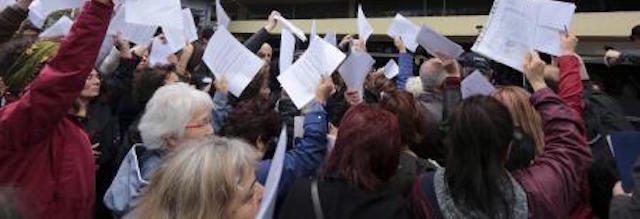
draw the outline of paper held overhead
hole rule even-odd
[[[464,53],[464,49],[461,46],[427,26],[422,26],[419,33],[417,37],[417,42],[430,54],[434,56],[438,56],[443,55],[447,57],[453,59],[457,58]]]
[[[178,52],[180,50],[186,46],[187,40],[185,37],[183,29],[172,28],[168,27],[162,27],[163,33],[168,43],[167,43],[170,48],[172,53]]]
[[[471,96],[478,95],[483,95],[487,96],[494,92],[495,88],[489,81],[480,71],[476,70],[471,74],[464,79],[461,83],[461,90],[462,98],[465,99]]]
[[[216,0],[216,16],[218,27],[222,27],[227,28],[231,20],[222,6],[220,2],[220,0]]]
[[[47,17],[52,13],[59,10],[67,9],[80,8],[84,2],[84,0],[34,0],[29,6],[29,12],[28,17],[33,25],[41,29],[44,25]]]
[[[272,159],[264,189],[263,195],[264,194],[258,214],[255,219],[269,219],[273,218],[276,200],[278,196],[278,191],[283,169],[285,159],[287,144],[287,136],[286,125],[284,125],[281,132],[274,155],[273,159]]]
[[[338,70],[340,74],[348,88],[360,91],[363,89],[363,85],[366,77],[371,71],[373,64],[375,64],[375,60],[368,53],[359,51],[353,51],[346,59],[342,64]]]
[[[69,33],[72,27],[73,23],[73,22],[70,18],[66,16],[62,16],[59,20],[46,30],[39,35],[40,38],[51,38],[62,37]]]
[[[293,62],[293,56],[294,56],[296,40],[292,33],[287,29],[285,28],[286,29],[282,29],[281,38],[280,51],[279,62],[279,66],[280,72],[284,72],[290,67]]]
[[[399,73],[399,67],[395,61],[396,60],[390,59],[384,68],[384,74],[387,79],[392,79],[398,75]]]
[[[387,31],[387,35],[392,38],[401,37],[406,46],[409,51],[415,52],[415,51],[419,45],[416,39],[418,34],[420,30],[420,27],[414,24],[408,19],[400,14],[396,14],[395,18],[393,20],[391,25]]]
[[[314,98],[315,90],[319,84],[322,77],[328,77],[344,59],[345,55],[335,47],[320,39],[311,41],[309,48],[302,55],[299,59],[277,78],[280,83],[298,109],[302,108]]]
[[[329,32],[325,34],[324,40],[330,44],[336,46],[337,46],[337,39],[336,32]]]
[[[230,92],[237,97],[241,95],[243,91],[248,85],[264,64],[264,61],[257,56],[238,41],[229,31],[224,28],[219,28],[211,38],[203,55],[203,61],[215,75],[217,79],[224,77],[228,83],[228,87]]]
[[[524,63],[523,62],[525,55],[532,50],[536,50],[556,56],[561,55],[561,37],[566,33],[564,28],[570,25],[576,6],[571,3],[548,0],[495,0],[488,19],[481,34],[477,39],[471,51],[476,52],[485,56],[522,72]]]
[[[183,17],[184,31],[184,35],[187,41],[187,42],[191,43],[197,40],[198,38],[197,26],[196,26],[193,15],[192,14],[191,9],[187,8],[184,8],[182,12]]]
[[[107,31],[107,35],[116,35],[118,32],[122,38],[139,45],[148,45],[151,43],[153,36],[157,30],[158,26],[143,25],[130,23],[127,23],[125,19],[125,11],[124,7],[120,7],[112,18]]]
[[[310,31],[310,36],[314,36],[319,34],[316,33],[316,23],[315,18],[313,21],[312,19]],[[311,40],[315,39],[313,38],[315,37],[311,37]]]
[[[304,32],[299,28],[294,25],[289,21],[283,17],[278,15],[279,16],[275,16],[275,19],[280,23],[287,29],[301,40],[304,42],[308,41],[307,40],[307,37],[306,37]]]
[[[150,53],[149,56],[149,62],[150,66],[161,65],[166,65],[170,63],[168,59],[168,57],[172,54],[173,54],[171,46],[169,44],[158,37],[157,37],[153,39],[153,40]]]
[[[5,7],[13,5],[15,2],[15,0],[0,0],[0,10],[3,10]]]
[[[156,0],[136,0],[134,1],[128,1],[124,4],[125,12],[125,19],[127,23],[131,23],[152,26],[159,26],[183,30],[181,0],[164,0],[160,1]]]
[[[362,42],[366,44],[368,38],[372,35],[374,31],[372,27],[369,22],[368,22],[361,5],[359,3],[358,10],[357,23],[359,36],[358,37]]]

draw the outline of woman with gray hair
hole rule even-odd
[[[140,121],[139,128],[143,143],[134,145],[124,159],[113,182],[107,191],[103,201],[107,207],[113,211],[117,216],[121,216],[129,212],[143,188],[149,184],[150,177],[160,164],[163,157],[169,152],[174,150],[180,145],[187,141],[201,139],[214,133],[211,123],[213,104],[208,94],[197,90],[183,83],[178,83],[164,86],[157,90],[146,106],[145,112]]]
[[[254,219],[258,212],[263,192],[263,187],[256,179],[254,168],[259,157],[258,152],[251,146],[239,140],[235,140],[210,136],[203,139],[189,142],[178,148],[168,156],[158,169],[151,182],[140,198],[140,202],[127,217],[136,218],[182,218],[201,219],[210,218],[217,219],[221,218]]]

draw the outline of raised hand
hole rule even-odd
[[[542,60],[537,52],[533,51],[525,55],[524,66],[524,71],[525,75],[529,81],[535,91],[546,88],[547,87],[546,83],[544,79],[544,70],[546,63]]]
[[[272,32],[275,28],[277,26],[278,22],[276,18],[277,16],[281,16],[280,12],[273,10],[275,11],[272,11],[268,18],[268,22],[265,28],[268,32]]]
[[[561,46],[563,53],[563,55],[576,55],[575,50],[576,47],[578,42],[578,38],[573,34],[572,33],[568,33],[564,35],[563,36],[561,40]]]
[[[401,53],[405,53],[407,52],[406,47],[404,42],[400,36],[398,36],[394,38],[394,44],[399,51]]]
[[[321,104],[325,104],[330,95],[334,92],[335,92],[335,86],[332,81],[330,77],[322,76],[321,82],[316,90],[315,100]]]
[[[215,80],[215,87],[217,92],[219,92],[224,95],[228,95],[228,84],[227,80],[223,77]]]

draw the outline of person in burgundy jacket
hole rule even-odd
[[[508,147],[513,129],[511,119],[500,119],[510,115],[504,106],[500,107],[491,98],[473,97],[465,100],[452,116],[452,128],[450,132],[451,152],[445,169],[438,170],[434,173],[427,173],[414,184],[415,196],[412,201],[412,210],[416,218],[458,218],[462,217],[485,218],[569,218],[582,201],[582,185],[587,180],[586,172],[591,160],[591,154],[584,136],[585,131],[583,121],[571,103],[567,103],[546,86],[543,74],[545,64],[535,52],[527,57],[525,68],[526,75],[534,90],[531,101],[541,115],[546,144],[544,150],[529,167],[510,173],[504,170],[504,161],[508,156]],[[469,126],[480,127],[472,132],[468,132]],[[459,126],[467,123],[467,127]],[[494,128],[489,130],[483,126]],[[470,114],[471,110],[478,113]]]
[[[69,112],[75,99],[78,98],[87,78],[92,70],[107,29],[113,8],[112,0],[92,0],[85,4],[81,14],[77,18],[69,34],[63,40],[56,56],[48,62],[20,99],[0,109],[0,187],[14,188],[18,194],[16,198],[23,209],[26,218],[92,218],[92,212],[95,199],[95,169],[90,142],[80,124],[72,119]]]

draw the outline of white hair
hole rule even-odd
[[[411,77],[407,80],[406,89],[407,91],[411,93],[414,97],[417,97],[424,92],[423,87],[422,81],[420,77]]]
[[[149,149],[158,149],[166,146],[166,138],[171,137],[182,138],[187,125],[197,111],[204,109],[211,112],[213,108],[213,103],[209,95],[201,91],[195,89],[184,83],[175,83],[177,84],[165,85],[157,90],[147,104],[144,114],[141,119],[138,127],[145,147]]]

